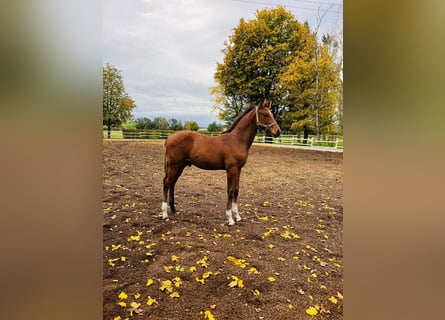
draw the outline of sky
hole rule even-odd
[[[201,127],[207,127],[210,122],[219,122],[216,111],[212,111],[213,98],[210,94],[209,88],[215,85],[213,78],[216,68],[217,62],[224,62],[221,50],[241,18],[248,20],[253,19],[257,10],[283,5],[301,22],[308,21],[312,30],[317,24],[318,9],[328,10],[321,23],[319,34],[342,29],[343,17],[342,0],[285,0],[281,1],[269,0],[263,1],[233,0],[103,0],[103,62],[111,64],[121,70],[126,91],[135,101],[136,107],[133,111],[134,118],[146,117],[152,119],[156,117],[174,118],[183,122],[195,120]]]

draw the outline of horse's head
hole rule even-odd
[[[264,99],[256,106],[256,118],[257,126],[265,129],[266,133],[274,137],[279,137],[281,130],[276,121],[270,109],[272,102]]]

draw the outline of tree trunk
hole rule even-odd
[[[303,143],[306,144],[307,144],[308,140],[309,131],[306,127],[304,130],[304,132]]]

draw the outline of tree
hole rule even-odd
[[[211,88],[211,92],[215,97],[214,109],[218,110],[218,117],[229,125],[246,104],[257,101],[264,96],[272,101],[272,112],[281,127],[298,133],[302,132],[307,140],[309,134],[321,134],[333,129],[333,121],[342,113],[339,107],[340,91],[339,70],[330,54],[328,43],[318,43],[317,33],[325,13],[319,17],[315,32],[311,31],[307,22],[300,24],[290,12],[281,7],[274,9],[266,9],[256,12],[256,18],[246,22],[242,18],[223,49],[224,63],[218,63],[214,77],[217,85]]]
[[[131,99],[124,89],[123,78],[120,70],[108,63],[103,68],[103,124],[107,126],[108,138],[111,138],[111,127],[114,126],[120,125],[124,122],[132,118],[131,110],[136,107],[133,99]]]
[[[337,68],[339,76],[338,99],[334,117],[334,122],[336,127],[336,131],[340,134],[343,134],[343,49],[343,32],[342,28],[337,28],[335,32],[323,36],[323,43],[328,46],[328,50],[330,54],[333,58],[334,63]]]
[[[184,125],[184,129],[187,130],[197,131],[199,128],[199,126],[197,122],[193,121],[185,121]]]
[[[149,118],[143,117],[142,118],[138,118],[135,120],[136,124],[136,129],[150,129],[153,127],[153,123],[152,122]]]
[[[169,124],[168,120],[164,117],[157,117],[153,119],[153,124],[155,129],[162,130],[166,130],[169,128]]]
[[[335,111],[338,104],[341,84],[339,76],[339,69],[329,51],[330,39],[325,35],[320,44],[317,40],[317,34],[322,21],[327,11],[319,12],[315,30],[310,36],[311,41],[308,42],[307,51],[298,53],[281,78],[279,90],[284,98],[283,102],[287,107],[288,112],[284,115],[285,121],[285,127],[287,126],[294,132],[303,132],[304,136],[304,141],[306,144],[309,133],[315,133],[318,141],[322,132],[326,134],[328,130],[333,131],[333,126]]]
[[[222,127],[224,127],[220,124],[218,124],[214,121],[215,122],[210,123],[208,126],[207,130],[210,132],[220,132],[222,131]]]
[[[299,23],[290,11],[286,11],[283,6],[273,9],[266,9],[256,12],[256,18],[248,21],[241,19],[222,51],[224,55],[224,63],[218,63],[214,78],[217,85],[210,90],[215,97],[215,103],[214,107],[218,112],[219,119],[226,121],[229,125],[246,103],[256,102],[265,97],[272,101],[272,112],[279,123],[282,109],[282,95],[277,94],[277,86],[282,72],[291,62],[293,58],[298,52],[307,50],[308,33],[310,33],[308,25]]]
[[[319,48],[318,58],[316,60],[313,56],[301,55],[297,56],[283,75],[280,82],[280,91],[283,96],[283,103],[286,105],[287,111],[283,116],[283,122],[282,127],[297,133],[302,132],[304,136],[304,140],[306,143],[309,133],[316,134],[326,133],[332,126],[335,109],[338,99],[338,89],[340,84],[337,70],[328,51],[325,45]]]
[[[169,128],[171,130],[182,130],[183,128],[181,121],[176,120],[178,119],[173,118],[168,120]]]

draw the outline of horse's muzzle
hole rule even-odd
[[[281,131],[278,125],[275,126],[268,129],[269,132],[268,132],[272,137],[276,138],[280,136],[281,132]]]

